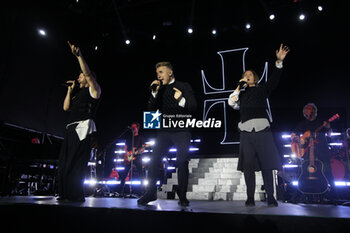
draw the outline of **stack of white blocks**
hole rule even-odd
[[[243,175],[243,173],[237,170],[238,158],[217,158],[213,159],[210,158],[206,159],[191,159],[189,163],[189,182],[187,196],[188,200],[244,200],[247,198],[246,193],[246,187]],[[174,192],[174,185],[177,185],[177,173],[173,173],[171,178],[167,179],[167,184],[162,185],[162,191],[158,191],[158,198],[163,199],[167,198],[167,192]],[[256,183],[255,200],[265,200],[264,191],[260,190],[263,184],[262,177],[260,172],[256,172]]]

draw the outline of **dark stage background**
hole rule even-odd
[[[199,107],[196,116],[201,118],[203,113],[203,100],[213,98],[227,98],[229,93],[205,96],[203,92],[201,72],[203,69],[210,86],[221,88],[221,61],[217,51],[249,47],[245,58],[246,68],[253,68],[261,75],[267,60],[271,71],[275,58],[275,52],[281,42],[289,46],[291,50],[284,63],[284,71],[280,84],[270,98],[273,117],[273,128],[276,133],[291,131],[298,121],[302,120],[302,107],[309,102],[314,102],[319,108],[319,117],[325,119],[338,112],[342,118],[333,124],[336,132],[349,127],[348,55],[349,51],[348,12],[344,1],[279,0],[253,1],[209,1],[109,0],[58,0],[54,1],[17,1],[1,7],[0,100],[0,121],[59,136],[63,136],[66,115],[61,108],[67,88],[59,85],[67,80],[77,78],[79,67],[67,44],[67,39],[81,48],[83,54],[91,69],[95,71],[102,90],[102,99],[96,121],[101,149],[117,138],[132,121],[142,122],[142,113],[146,108],[149,93],[148,86],[156,78],[154,64],[159,61],[167,60],[173,62],[176,79],[189,82],[195,91]],[[234,152],[237,146],[231,145],[220,145],[224,132],[220,130],[196,130],[193,135],[202,139],[200,153],[208,155]],[[225,73],[227,89],[233,89],[242,72],[240,57],[236,55],[225,57]],[[227,107],[228,138],[232,141],[238,141],[237,125],[239,118],[238,113]],[[223,105],[216,105],[208,116],[223,119]],[[277,16],[273,21],[268,20],[269,10]],[[306,17],[304,21],[299,21],[298,16],[302,11]],[[46,29],[46,36],[40,36],[38,29]],[[148,137],[153,137],[154,131],[144,130]],[[186,32],[190,24],[194,31],[191,35]],[[218,31],[215,36],[210,33],[214,27]],[[251,29],[245,29],[246,22],[251,23]],[[124,42],[127,37],[131,42],[128,46]],[[324,6],[322,11],[317,10],[318,5]]]

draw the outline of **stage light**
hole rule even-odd
[[[298,18],[299,18],[300,21],[304,21],[306,17],[304,14],[300,14]]]
[[[46,37],[47,35],[45,30],[43,29],[38,29],[38,34],[43,37]]]
[[[299,166],[295,164],[286,164],[281,167],[286,168],[296,168]]]
[[[113,152],[116,154],[124,154],[126,152],[123,150],[118,150]]]
[[[153,146],[155,145],[155,140],[151,140],[147,142],[144,143],[151,146]]]
[[[192,34],[193,32],[193,30],[190,26],[187,30],[188,34]]]
[[[269,18],[270,20],[274,20],[275,19],[275,15],[274,14],[270,14]]]
[[[87,166],[96,166],[96,162],[91,162],[89,161]]]
[[[120,184],[120,181],[113,180],[109,180],[107,181],[103,181],[102,180],[103,184],[112,185]]]
[[[319,6],[317,7],[318,11],[321,11],[319,12],[323,11],[323,7],[322,6]]]
[[[245,27],[247,30],[251,29],[251,25],[252,24],[248,23],[245,25]]]
[[[126,39],[125,42],[126,45],[128,45],[132,42],[128,39]]]
[[[95,46],[94,50],[95,49],[96,52],[98,50],[98,46]]]
[[[119,142],[115,144],[117,145],[115,146],[125,146],[125,142]]]
[[[156,40],[156,35],[154,34],[152,38],[154,40]]]
[[[339,143],[335,142],[333,143],[328,143],[328,145],[333,146],[343,146],[343,143],[341,142],[337,142]]]
[[[190,147],[189,150],[190,152],[194,151],[198,151],[199,149],[200,148]],[[170,147],[169,152],[177,152],[177,149],[175,148],[171,148]]]
[[[142,157],[142,161],[145,163],[151,162],[149,161],[152,160],[148,157],[144,157],[143,159]]]
[[[283,139],[287,139],[291,138],[291,135],[289,134],[283,134],[282,137]]]
[[[344,181],[334,181],[334,185],[337,186],[344,186],[342,187],[346,186],[350,186],[350,182]]]
[[[92,179],[88,180],[84,180],[84,184],[88,184],[92,186],[97,184],[97,180],[95,179]]]
[[[137,180],[133,181],[126,181],[125,184],[139,185],[141,185],[141,181]]]
[[[144,179],[142,183],[144,186],[147,186],[149,183],[150,182],[146,179]],[[160,185],[160,180],[157,180],[156,184],[159,185]]]
[[[211,31],[212,35],[216,35],[217,34],[217,30],[215,29],[214,29]]]

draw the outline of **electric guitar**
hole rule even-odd
[[[139,149],[134,151],[134,155],[132,152],[133,151],[127,151],[127,150],[125,145],[124,149],[126,151],[124,155],[124,162],[128,162],[130,163],[131,161],[136,159],[136,155],[141,155],[148,146],[149,148],[149,145],[147,144],[145,145],[141,145],[143,146]],[[137,147],[133,148],[136,149],[136,148]]]
[[[314,146],[317,133],[325,126],[323,125],[316,129],[314,133],[308,131],[303,134],[303,140],[308,139],[309,159],[304,160],[301,165],[301,172],[300,176],[298,180],[298,190],[304,194],[322,194],[329,191],[329,183],[324,173],[324,165],[322,161],[315,158],[314,153]],[[339,119],[339,115],[335,113],[335,115],[331,117],[328,121],[328,123],[334,121],[335,119]],[[302,151],[302,152],[304,156],[305,151]]]

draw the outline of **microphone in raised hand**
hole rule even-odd
[[[240,81],[238,84],[240,89],[241,89],[246,86],[247,82],[245,81]]]
[[[68,87],[73,85],[73,83],[61,83],[62,86]]]
[[[161,88],[162,84],[162,80],[156,80],[151,84],[150,88],[152,92],[156,92],[158,87]]]
[[[74,80],[70,80],[64,83],[61,83],[61,85],[67,87],[72,90],[73,90],[76,85],[76,81]]]

